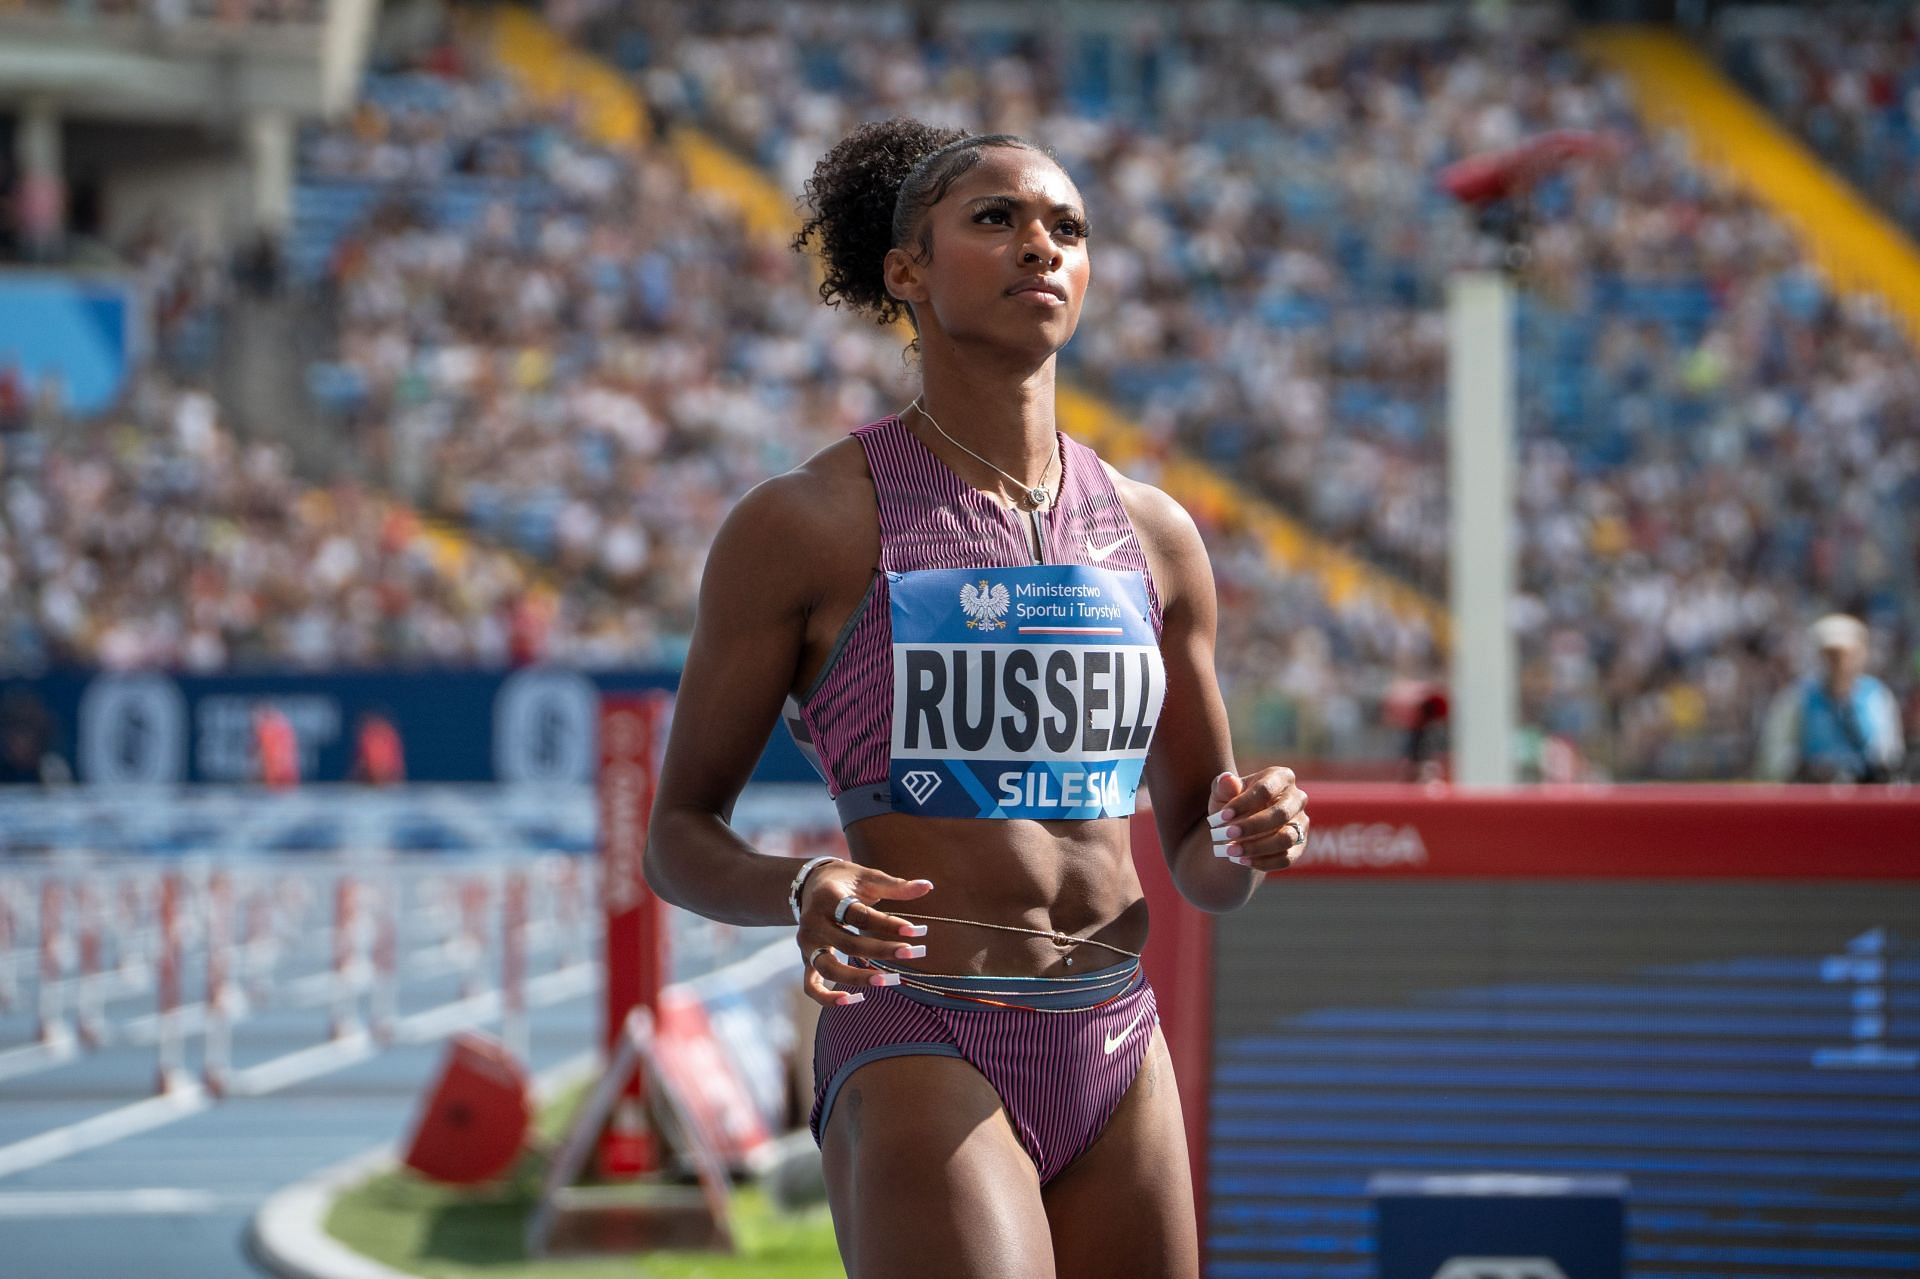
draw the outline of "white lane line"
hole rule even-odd
[[[493,1020],[500,1015],[501,1002],[498,990],[489,990],[396,1019],[394,1026],[394,1037],[398,1043],[413,1044],[431,1042],[454,1032]]]
[[[124,1190],[17,1192],[0,1194],[0,1219],[22,1218],[158,1215],[204,1215],[225,1210],[244,1209],[260,1201],[258,1194],[216,1193],[211,1191],[180,1188],[133,1188]]]
[[[290,1053],[232,1073],[226,1089],[233,1096],[260,1096],[365,1061],[378,1053],[379,1047],[365,1031],[357,1031],[343,1037]]]
[[[61,1064],[77,1056],[79,1051],[76,1037],[69,1033],[47,1043],[35,1043],[0,1051],[0,1080],[16,1077]]]
[[[209,1108],[212,1101],[198,1084],[188,1084],[177,1091],[140,1101],[0,1148],[0,1177],[9,1176],[170,1123]]]
[[[449,1034],[497,1019],[501,1014],[501,996],[499,990],[490,990],[398,1019],[395,1024],[395,1037],[398,1042],[413,1044],[433,1041]],[[541,1007],[575,997],[594,988],[600,968],[598,961],[586,961],[528,980],[525,985],[525,998],[528,1009]]]

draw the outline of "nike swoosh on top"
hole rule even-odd
[[[1111,1056],[1127,1038],[1144,1015],[1146,1009],[1141,1009],[1135,1016],[1117,1035],[1106,1037],[1104,1041],[1104,1053]]]
[[[1104,547],[1096,548],[1092,543],[1090,538],[1086,539],[1086,550],[1092,561],[1099,562],[1107,558],[1134,535],[1130,532]]]

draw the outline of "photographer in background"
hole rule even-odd
[[[1869,652],[1869,629],[1855,617],[1837,612],[1821,617],[1808,630],[1822,670],[1786,688],[1773,700],[1763,731],[1757,772],[1761,778],[1774,781],[1883,783],[1899,779],[1904,753],[1899,708],[1887,685],[1866,672]]]

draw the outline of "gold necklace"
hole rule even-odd
[[[917,408],[935,428],[937,432],[955,446],[1001,475],[1023,491],[1026,507],[1030,510],[1039,510],[1049,506],[1051,497],[1051,487],[1046,480],[1046,475],[1053,471],[1053,458],[1049,459],[1048,467],[1039,486],[1029,486],[1017,477],[1007,472],[947,433],[916,395],[907,407]],[[1057,445],[1054,452],[1057,457],[1058,451]]]

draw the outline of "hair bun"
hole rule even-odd
[[[843,302],[887,325],[901,316],[903,305],[886,291],[882,267],[886,253],[895,243],[895,212],[902,186],[919,161],[969,136],[964,130],[940,128],[909,118],[897,117],[858,126],[816,163],[813,175],[804,185],[803,203],[811,214],[791,243],[794,249],[804,251],[817,238],[825,274],[818,291],[822,300],[836,307]]]

